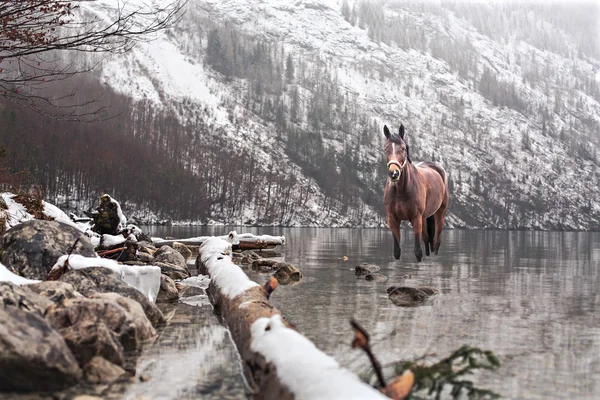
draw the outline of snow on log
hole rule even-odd
[[[225,240],[231,243],[241,250],[249,250],[272,249],[279,245],[285,245],[285,236],[256,235],[248,233],[242,234],[232,231],[227,235],[216,237]],[[214,236],[203,236],[191,238],[183,239],[166,240],[159,238],[153,238],[154,245],[157,247],[167,245],[172,247],[174,242],[178,242],[186,245],[199,246],[209,239],[214,238]]]
[[[87,257],[79,255],[63,255],[57,261],[50,271],[49,276],[51,276],[58,271],[65,268],[74,269],[80,269],[94,267],[100,267],[107,268],[117,273],[123,281],[137,289],[147,297],[151,302],[155,302],[160,288],[161,270],[159,266],[134,266],[119,264],[115,261],[110,259]]]
[[[199,272],[212,278],[208,290],[211,301],[223,319],[227,324],[242,359],[245,374],[256,398],[303,399],[389,399],[382,394],[363,382],[355,375],[342,367],[331,357],[316,348],[314,344],[290,326],[282,317],[280,311],[270,304],[268,296],[276,288],[276,282],[273,277],[264,287],[252,281],[245,274],[231,259],[232,244],[221,238],[209,238],[204,241],[196,262]]]

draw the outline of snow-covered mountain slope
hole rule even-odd
[[[189,0],[186,13],[178,25],[151,43],[142,43],[124,57],[116,57],[102,66],[101,80],[117,91],[161,109],[176,109],[182,124],[191,118],[195,109],[207,110],[204,117],[224,132],[231,144],[256,153],[259,164],[280,166],[299,179],[299,186],[308,187],[306,199],[298,189],[289,193],[298,203],[294,217],[286,222],[293,225],[378,225],[384,222],[376,203],[356,213],[356,202],[351,204],[351,211],[336,203],[325,210],[327,186],[307,176],[306,169],[290,155],[288,135],[280,136],[275,122],[250,109],[243,95],[254,82],[239,76],[227,76],[215,71],[207,61],[211,30],[233,31],[260,42],[271,43],[283,54],[290,55],[302,73],[278,98],[291,110],[291,87],[297,88],[306,113],[294,121],[288,116],[287,127],[311,131],[307,108],[316,91],[308,77],[323,74],[336,85],[343,107],[353,106],[355,111],[375,122],[366,146],[358,147],[357,191],[373,193],[378,186],[383,187],[382,175],[375,172],[384,147],[380,127],[405,125],[414,160],[434,160],[443,164],[452,176],[452,202],[447,220],[451,226],[595,229],[600,228],[600,171],[598,153],[600,138],[599,54],[582,53],[573,35],[534,10],[527,13],[536,32],[559,34],[562,53],[497,28],[494,34],[481,32],[471,15],[463,9],[440,6],[410,6],[403,1],[373,2],[375,12],[381,11],[385,21],[376,27],[363,2],[349,3],[358,20],[341,13],[342,1],[330,0],[263,1],[243,0]],[[340,159],[359,137],[350,136],[340,123],[330,130],[317,130],[325,146],[336,154],[337,171],[343,173]],[[213,219],[245,222],[260,219],[260,209],[251,202],[227,218],[216,207],[211,212]],[[90,13],[114,13],[113,2],[105,0],[91,4]],[[503,18],[522,11],[506,9]]]

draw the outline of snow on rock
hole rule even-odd
[[[122,234],[117,235],[113,235],[105,234],[103,235],[102,236],[102,242],[103,246],[108,247],[115,246],[120,244],[125,243],[126,239],[125,238]]]
[[[321,351],[308,339],[296,331],[285,326],[280,315],[275,315],[270,318],[260,318],[253,323],[251,333],[252,338],[250,349],[264,356],[267,362],[272,363],[276,369],[278,378],[292,393],[296,398],[303,399],[389,399],[388,398],[360,380],[355,374],[343,368],[331,357]]]
[[[155,302],[160,286],[161,269],[157,266],[132,266],[119,264],[113,260],[101,258],[84,257],[80,255],[62,255],[52,268],[51,272],[65,266],[65,261],[68,259],[68,267],[71,269],[81,269],[93,267],[100,267],[107,268],[118,274],[123,281],[134,287],[145,295],[150,301]]]
[[[28,212],[25,206],[14,200],[15,194],[8,192],[4,192],[0,194],[7,207],[7,217],[5,224],[6,229],[9,229],[23,222],[34,219],[34,216]],[[81,230],[78,224],[74,223],[68,216],[68,215],[54,205],[45,201],[42,201],[43,207],[43,214],[47,217],[51,219],[74,227]]]
[[[207,267],[212,281],[223,294],[229,298],[233,298],[254,287],[259,286],[258,284],[250,280],[244,272],[239,267],[233,263],[230,255],[232,251],[232,244],[224,239],[215,237],[211,237],[204,241],[200,249],[200,255],[202,263]]]
[[[42,281],[37,280],[33,280],[22,277],[11,272],[7,267],[0,263],[0,282],[10,282],[16,285],[24,285],[38,283]]]

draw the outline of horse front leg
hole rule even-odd
[[[411,223],[413,227],[415,241],[414,252],[418,262],[421,262],[423,254],[421,247],[422,233],[423,224],[422,221],[422,215],[417,215],[419,216],[414,217]]]
[[[399,244],[400,240],[400,228],[399,224],[396,220],[392,218],[388,218],[388,225],[392,231],[393,237],[394,248],[393,253],[396,260],[400,259],[401,253],[401,249]]]

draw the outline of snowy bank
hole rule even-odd
[[[260,398],[276,393],[278,398],[321,399],[386,399],[388,398],[363,382],[351,372],[343,368],[332,358],[315,347],[313,343],[287,324],[282,318],[280,311],[271,305],[268,298],[277,285],[270,281],[263,287],[250,280],[242,270],[231,261],[232,243],[221,238],[211,238],[204,241],[196,262],[199,271],[210,276],[211,280],[208,291],[212,303],[220,310],[222,318],[226,322],[243,361],[245,375],[252,377],[249,381],[255,383],[255,397]]]

